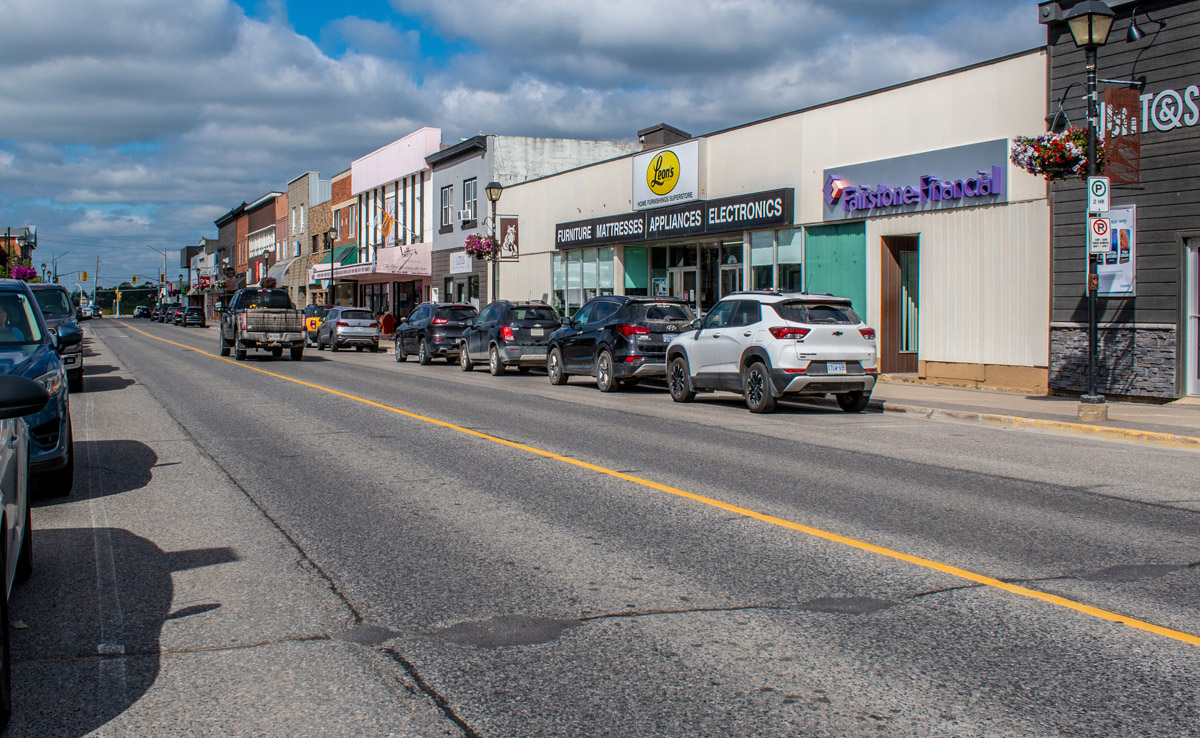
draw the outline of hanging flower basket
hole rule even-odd
[[[464,246],[467,254],[476,259],[490,259],[497,253],[498,245],[495,239],[490,236],[482,236],[478,234],[472,234],[466,237]]]
[[[1048,181],[1087,177],[1087,130],[1080,128],[1069,128],[1061,132],[1048,132],[1036,137],[1014,136],[1010,159],[1015,165],[1032,174],[1044,177]],[[1105,160],[1103,142],[1098,139],[1096,143],[1096,173],[1103,172]]]
[[[38,277],[38,272],[36,268],[23,266],[17,266],[13,268],[12,273],[13,278],[20,280],[27,281],[34,279]]]
[[[264,277],[260,282],[260,287],[265,288],[273,288],[277,287],[277,280],[272,277]]]

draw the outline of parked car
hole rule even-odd
[[[189,306],[184,311],[182,317],[181,322],[184,327],[192,325],[200,327],[206,327],[206,319],[203,308],[198,306]]]
[[[305,345],[303,316],[294,306],[286,290],[270,288],[244,288],[235,293],[228,306],[222,313],[220,321],[219,350],[221,356],[228,356],[232,350],[236,360],[246,360],[248,350],[256,349],[267,350],[275,357],[281,356],[285,348],[289,350],[291,360],[298,361],[302,359]]]
[[[170,314],[180,303],[163,303],[159,312],[158,321],[161,323],[169,322]]]
[[[134,318],[148,318],[151,314],[151,309],[147,306],[143,305],[135,306],[132,316]]]
[[[405,362],[409,353],[416,353],[419,364],[429,364],[434,356],[442,356],[451,364],[458,359],[460,339],[470,320],[477,316],[476,308],[468,303],[442,303],[426,302],[418,305],[409,316],[401,320],[395,331],[395,352],[397,362]]]
[[[550,337],[546,367],[551,383],[558,385],[565,384],[573,373],[594,376],[599,389],[604,392],[614,391],[623,383],[635,383],[643,378],[666,375],[666,346],[678,332],[687,329],[695,317],[687,303],[680,299],[631,296],[601,296],[592,299]]]
[[[339,348],[352,346],[359,351],[369,347],[372,352],[379,351],[380,331],[380,324],[367,309],[351,307],[335,307],[330,309],[319,326],[316,339],[317,349],[322,350],[327,347],[336,352]]]
[[[73,484],[74,468],[73,440],[69,407],[69,390],[66,372],[56,349],[57,339],[47,327],[30,288],[21,280],[0,279],[0,373],[24,377],[39,382],[51,398],[38,412],[24,417],[29,429],[30,470],[40,490],[58,496],[69,494]]]
[[[169,315],[168,321],[174,325],[179,326],[183,326],[183,320],[188,306],[182,305],[178,305],[172,309]]]
[[[102,318],[103,316],[102,310],[100,306],[93,304],[91,307],[91,317],[98,318]]]
[[[668,385],[673,400],[684,403],[693,399],[697,391],[726,390],[742,394],[750,411],[757,413],[773,411],[777,399],[787,395],[835,394],[840,407],[847,412],[860,412],[867,407],[877,376],[876,333],[855,314],[848,299],[816,294],[767,292],[732,293],[719,301],[693,329],[679,335],[668,347]]]
[[[66,370],[71,392],[81,392],[83,384],[83,360],[82,345],[83,331],[79,323],[74,309],[70,301],[70,295],[66,287],[52,283],[28,283],[48,328],[57,338],[56,349]]]
[[[316,345],[317,337],[317,330],[319,326],[333,305],[319,305],[313,304],[305,307],[303,312],[307,345]]]
[[[498,300],[485,306],[463,332],[460,342],[459,360],[462,371],[471,371],[477,361],[487,361],[490,373],[495,376],[503,374],[508,366],[516,366],[519,371],[526,372],[531,368],[545,366],[549,336],[562,325],[554,308],[542,302],[517,302]]]
[[[151,310],[150,316],[149,316],[151,320],[156,322],[160,320],[161,313],[163,308],[161,304],[156,304]]]
[[[11,714],[12,657],[9,642],[9,620],[8,603],[14,584],[25,580],[32,574],[33,534],[29,501],[29,428],[23,417],[36,414],[47,405],[50,396],[42,384],[23,377],[7,375],[0,377],[0,457],[0,526],[4,541],[0,548],[0,570],[3,574],[4,590],[0,602],[0,656],[0,731],[6,726]]]

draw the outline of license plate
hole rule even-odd
[[[832,374],[846,374],[846,362],[827,362],[827,373]]]
[[[268,340],[279,341],[283,339],[283,334],[279,333],[268,333]]]
[[[530,329],[530,336],[537,338],[544,337],[545,333],[545,329],[536,327]]]

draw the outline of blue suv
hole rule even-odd
[[[73,443],[69,407],[68,380],[63,364],[56,350],[57,339],[48,328],[32,292],[22,280],[0,279],[0,374],[21,376],[38,382],[50,394],[50,400],[43,409],[24,418],[29,430],[30,468],[42,493],[57,496],[69,494],[73,485],[74,465]]]

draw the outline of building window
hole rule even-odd
[[[575,250],[553,254],[552,265],[553,305],[562,316],[571,316],[588,300],[598,295],[614,295],[615,274],[614,249],[610,247]]]
[[[750,289],[755,290],[774,290],[774,231],[755,231],[750,234],[750,254],[751,260]]]
[[[303,205],[299,207],[299,230],[303,231],[305,227],[304,223],[305,211]]]
[[[778,288],[782,291],[800,291],[804,290],[803,275],[803,255],[804,249],[802,228],[781,230],[777,232]]]
[[[291,234],[292,236],[296,235],[297,230],[296,227],[296,208],[291,208]]]
[[[441,188],[441,226],[444,227],[452,225],[454,216],[453,209],[453,186],[449,185]]]
[[[477,179],[473,178],[463,181],[463,200],[464,220],[477,220]]]
[[[349,205],[349,218],[348,237],[357,237],[357,205]]]

